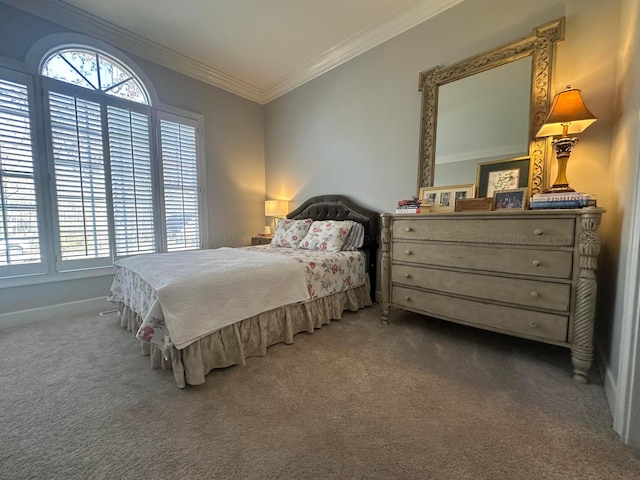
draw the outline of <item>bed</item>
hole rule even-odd
[[[268,347],[277,343],[293,344],[293,336],[302,331],[310,333],[333,320],[340,319],[345,310],[355,311],[372,304],[376,282],[376,265],[379,229],[379,214],[356,204],[343,195],[323,195],[310,198],[278,223],[274,245],[268,245],[134,256],[116,262],[116,273],[108,298],[118,308],[120,324],[132,332],[141,342],[143,354],[150,356],[152,368],[172,369],[177,387],[204,384],[206,375],[213,369],[245,364],[246,358],[266,355]],[[345,235],[350,238],[336,250],[331,232],[337,232],[336,227],[357,224]],[[310,234],[325,226],[331,229],[317,234]],[[282,230],[292,226],[309,231]],[[361,241],[354,238],[357,230]]]

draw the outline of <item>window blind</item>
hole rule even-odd
[[[112,191],[116,254],[120,256],[141,253],[152,253],[156,251],[150,141],[149,116],[125,109],[108,106],[107,110],[110,160],[111,168]]]
[[[41,103],[34,95],[34,76],[0,66],[0,286],[24,282],[23,275],[63,273],[73,277],[86,275],[79,271],[111,266],[114,259],[128,255],[200,248],[206,240],[206,205],[202,175],[205,167],[201,149],[201,116],[169,107],[159,110],[150,103],[146,87],[128,66],[87,46],[68,44],[47,50],[40,62],[39,81],[45,96]],[[89,82],[79,86],[78,77]]]
[[[41,261],[35,187],[35,181],[29,109],[28,89],[26,85],[0,79],[0,266],[34,263]]]
[[[198,183],[197,152],[197,131],[195,127],[185,122],[160,119],[163,182],[164,186],[165,222],[167,242],[167,250],[171,251],[200,248],[199,192]]]
[[[52,145],[55,176],[55,188],[57,203],[61,261],[70,260],[110,257],[110,250],[102,130],[101,110],[99,104],[71,96],[50,92],[49,99]]]

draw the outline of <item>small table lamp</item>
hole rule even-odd
[[[266,200],[265,203],[265,217],[274,217],[272,227],[272,231],[275,231],[275,224],[278,218],[285,217],[288,212],[288,201],[274,200]]]
[[[584,104],[579,89],[573,89],[568,85],[565,90],[555,95],[551,109],[549,114],[536,136],[540,137],[561,135],[561,137],[552,141],[552,145],[555,149],[558,163],[558,171],[556,179],[552,187],[544,193],[569,192],[576,191],[569,186],[566,176],[566,168],[571,151],[576,144],[578,139],[568,135],[580,133],[597,120]]]

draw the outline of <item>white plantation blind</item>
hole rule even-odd
[[[36,67],[34,55],[30,62],[40,75],[36,80],[33,75],[0,66],[0,287],[21,284],[28,280],[19,277],[35,274],[58,275],[80,278],[94,273],[93,269],[112,266],[114,259],[129,255],[200,248],[207,240],[206,193],[202,182],[205,166],[203,157],[202,116],[166,105],[159,110],[150,99],[157,97],[140,68],[118,59],[119,53],[104,43],[99,49],[75,41],[62,45],[52,45],[42,50]],[[34,96],[34,82],[41,86],[45,97]]]
[[[107,207],[101,113],[100,105],[77,97],[50,92],[49,99],[52,144],[55,179],[61,261],[107,257],[110,256],[108,215]]]
[[[152,253],[156,250],[150,140],[150,120],[147,114],[133,112],[125,109],[108,106],[107,111],[114,219],[116,252],[118,256],[140,253]]]
[[[35,185],[35,181],[29,108],[28,89],[26,85],[0,79],[0,268],[14,265],[39,263],[41,259]]]
[[[200,232],[197,139],[197,129],[191,122],[178,120],[174,121],[160,119],[162,166],[164,189],[165,222],[167,241],[167,250],[171,251],[200,248]]]

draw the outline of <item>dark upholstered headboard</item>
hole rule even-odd
[[[367,253],[367,263],[371,286],[371,293],[372,301],[375,297],[376,281],[376,270],[380,215],[376,212],[360,206],[351,201],[348,197],[341,195],[320,195],[308,199],[286,216],[290,219],[297,219],[310,218],[314,220],[349,220],[360,223],[364,226],[365,237],[362,249]]]

